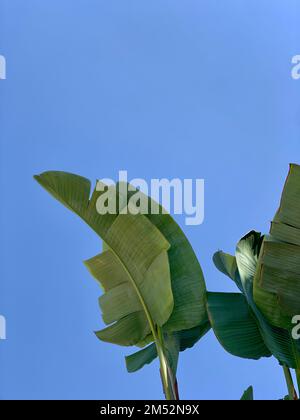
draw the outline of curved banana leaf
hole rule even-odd
[[[211,327],[209,322],[205,322],[201,325],[193,328],[189,330],[185,330],[171,334],[165,334],[165,342],[169,363],[175,375],[176,375],[178,357],[180,352],[192,347],[209,331]],[[126,357],[126,364],[128,372],[135,372],[139,370],[156,359],[157,355],[155,344],[151,344],[151,345],[131,355]]]
[[[286,365],[291,368],[297,368],[299,361],[297,356],[298,352],[297,347],[299,343],[292,339],[290,332],[284,329],[272,326],[265,318],[256,305],[253,296],[253,283],[258,264],[259,255],[260,255],[263,238],[259,233],[253,231],[248,234],[238,243],[236,253],[236,261],[238,269],[236,273],[236,283],[242,285],[242,293],[250,311],[253,315],[265,346],[278,360],[282,364]],[[223,316],[221,312],[217,314],[217,308],[215,308],[214,318],[219,319]],[[233,353],[232,349],[226,341],[226,348],[223,342],[224,348]],[[212,322],[212,326],[215,331],[217,336],[219,331]],[[213,315],[210,311],[209,304],[207,305],[210,319]],[[239,331],[238,337],[243,336],[243,331]],[[243,311],[239,309],[241,315]]]
[[[257,360],[263,357],[270,357],[271,353],[265,345],[258,326],[257,321],[244,296],[238,293],[214,293],[210,292],[208,295],[208,311],[210,322],[218,340],[226,351],[234,355],[243,358]]]
[[[106,245],[103,253],[87,261],[86,265],[90,271],[102,285],[105,293],[99,300],[104,320],[109,326],[96,334],[100,339],[118,344],[144,346],[153,340],[149,327],[149,321],[144,315],[146,307],[154,323],[162,326],[165,333],[191,329],[207,322],[205,284],[201,268],[192,248],[182,231],[169,214],[124,215],[124,209],[134,206],[131,199],[136,191],[132,190],[125,198],[121,184],[107,189],[97,187],[90,197],[91,181],[76,175],[62,172],[47,172],[34,177],[47,191],[79,216],[104,240]],[[115,206],[117,214],[98,214],[97,205],[99,200],[105,201],[109,192],[113,193],[117,192]],[[147,197],[149,207],[153,201]],[[154,280],[154,291],[150,289]],[[147,245],[143,242],[147,237]],[[171,295],[170,292],[170,277],[171,279]]]
[[[104,341],[126,346],[137,344],[151,333],[153,325],[163,326],[169,318],[173,310],[174,305],[167,252],[170,246],[168,242],[158,229],[143,215],[121,214],[111,214],[99,215],[94,202],[102,193],[95,190],[90,201],[90,183],[83,178],[73,175],[55,172],[42,175],[36,178],[48,191],[87,222],[102,238],[109,247],[109,249],[86,263],[90,270],[101,283],[104,288],[105,293],[100,299],[104,322],[111,325],[101,331],[97,332],[97,336]]]
[[[264,241],[257,271],[254,282],[254,298],[256,303],[266,318],[272,325],[289,330],[293,329],[292,318],[296,315],[300,315],[300,166],[296,165],[291,165],[282,195],[280,206],[271,225],[271,237],[266,237]]]

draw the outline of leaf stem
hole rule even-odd
[[[159,342],[160,342],[165,361],[166,369],[166,374],[168,387],[170,390],[170,394],[171,400],[177,400],[179,399],[177,386],[176,379],[174,376],[173,372],[169,364],[168,358],[166,356],[166,350],[163,332],[162,328],[158,327],[157,329]]]
[[[290,400],[298,400],[298,398],[294,385],[293,380],[290,369],[286,366],[284,364],[283,368],[286,381]]]
[[[165,355],[161,344],[159,340],[157,341],[155,341],[155,342],[157,349],[158,356],[160,363],[160,371],[163,387],[166,400],[172,400],[173,398],[169,385],[168,371],[168,367]]]
[[[168,361],[165,355],[163,336],[161,328],[157,327],[157,330],[155,324],[152,318],[149,310],[138,287],[137,286],[129,270],[126,265],[117,253],[112,249],[111,250],[119,261],[128,275],[132,285],[137,294],[141,304],[143,308],[151,330],[156,347],[159,360],[160,364],[160,368],[161,378],[165,396],[167,400],[176,400],[176,392],[174,395],[172,391],[173,385],[173,380],[170,381]],[[172,384],[170,389],[170,383]]]

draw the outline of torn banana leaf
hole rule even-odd
[[[257,305],[268,321],[274,326],[292,331],[293,325],[292,321],[293,317],[300,314],[300,166],[296,165],[291,165],[290,170],[284,188],[279,208],[271,225],[270,236],[265,238],[262,248],[257,271],[254,282],[254,298]]]
[[[102,286],[104,293],[99,299],[104,321],[108,326],[96,334],[102,340],[126,346],[135,345],[141,347],[145,346],[153,341],[152,330],[157,325],[163,328],[164,333],[169,339],[170,354],[176,354],[178,340],[176,334],[205,324],[208,329],[206,309],[206,291],[202,270],[190,244],[180,228],[169,214],[140,214],[137,205],[137,200],[130,200],[136,192],[133,188],[130,193],[124,195],[124,185],[120,184],[108,187],[99,184],[91,194],[91,182],[80,176],[62,172],[45,172],[35,178],[49,193],[82,218],[106,243],[103,253],[85,262],[89,270]],[[115,195],[115,213],[102,214],[98,210],[98,204]],[[185,338],[187,348],[194,340]],[[148,205],[152,205],[153,201],[147,197]]]

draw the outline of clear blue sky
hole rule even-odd
[[[92,333],[102,325],[97,299],[100,291],[81,262],[99,252],[100,242],[93,232],[43,191],[32,179],[33,174],[52,169],[75,172],[90,178],[116,177],[120,169],[127,169],[130,177],[204,178],[206,183],[206,217],[203,226],[185,228],[182,216],[178,218],[200,259],[209,290],[235,290],[230,282],[213,268],[212,254],[220,248],[232,253],[238,239],[252,228],[266,232],[277,207],[289,162],[300,162],[300,82],[291,78],[291,57],[300,53],[299,0],[294,0],[150,0],[71,0],[0,0],[0,53],[7,58],[7,81],[0,80],[0,183],[1,190],[0,223],[1,232],[0,313],[7,317],[7,341],[0,341],[0,398],[131,399],[162,397],[157,363],[135,374],[127,374],[123,358],[130,350],[102,343]],[[225,353],[211,333],[193,349],[181,355],[178,374],[182,398],[239,398],[246,387],[253,383],[257,398],[282,398],[286,393],[283,375],[275,360],[249,361],[235,358]]]

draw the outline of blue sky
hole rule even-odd
[[[300,52],[299,4],[298,0],[229,0],[222,2],[215,0],[115,0],[111,1],[95,0],[0,0],[0,53],[7,59],[7,81],[0,80],[0,184],[2,196],[0,211],[1,242],[0,291],[0,313],[7,318],[7,341],[0,341],[0,398],[133,399],[161,398],[162,392],[156,363],[135,374],[127,374],[123,358],[130,350],[102,343],[92,333],[102,325],[98,304],[99,289],[81,262],[99,252],[101,242],[86,226],[44,192],[32,179],[33,174],[54,169],[78,173],[93,180],[104,177],[116,178],[119,170],[126,169],[130,178],[205,178],[206,188],[204,225],[186,228],[183,217],[177,217],[200,259],[209,290],[226,291],[235,290],[230,282],[213,268],[211,257],[218,248],[232,253],[238,239],[251,229],[267,232],[277,206],[289,163],[300,162],[300,108],[299,104],[300,82],[291,79],[291,58]],[[278,399],[286,394],[284,379],[280,368],[274,359],[255,362],[235,358],[225,353],[211,333],[194,348],[181,355],[178,376],[182,398],[237,399],[251,383],[257,398]]]

